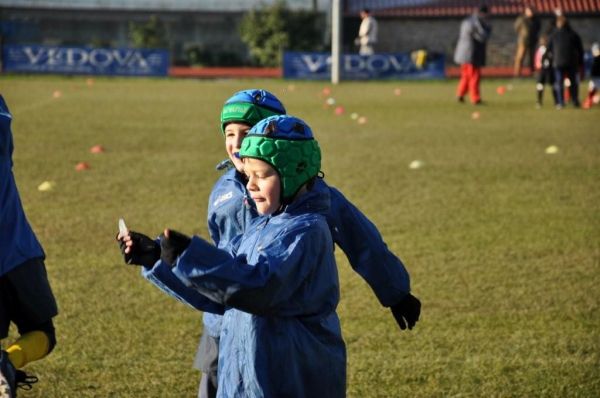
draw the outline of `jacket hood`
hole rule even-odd
[[[329,212],[330,206],[330,195],[326,185],[322,182],[321,178],[317,178],[312,188],[308,191],[297,198],[285,208],[283,214],[287,213],[293,215],[310,212],[325,215]]]

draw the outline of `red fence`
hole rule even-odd
[[[427,1],[415,0],[346,0],[344,10],[345,14],[356,16],[361,8],[369,8],[374,16],[435,17],[463,16],[472,13],[474,9],[482,4],[481,0],[433,0]],[[526,5],[533,6],[539,14],[552,14],[556,8],[560,8],[564,14],[600,14],[600,0],[489,0],[485,2],[493,15],[516,15],[522,12]]]

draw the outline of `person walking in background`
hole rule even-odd
[[[486,45],[491,33],[491,26],[487,23],[488,11],[488,6],[481,6],[470,16],[464,19],[461,24],[458,40],[454,55],[454,61],[460,65],[460,78],[456,93],[458,102],[464,102],[464,96],[469,93],[471,103],[476,105],[481,104],[480,87],[481,71],[481,67],[485,65],[486,51]]]
[[[552,54],[547,47],[547,38],[543,35],[539,40],[539,45],[535,53],[534,65],[537,77],[536,80],[536,87],[537,97],[536,106],[538,109],[542,107],[544,90],[546,85],[550,86],[554,100],[555,107],[558,103],[558,99],[555,84],[554,86],[555,78],[552,63]]]
[[[526,6],[523,13],[517,17],[514,23],[514,28],[517,34],[517,45],[514,63],[514,76],[517,77],[521,76],[523,61],[527,57],[528,65],[533,73],[534,67],[534,55],[538,40],[540,28],[540,21],[534,13],[534,9],[530,6]]]
[[[548,48],[553,53],[553,64],[555,76],[555,84],[558,97],[557,109],[562,109],[565,104],[565,99],[563,81],[567,78],[569,82],[570,99],[575,108],[580,106],[578,95],[579,85],[579,75],[583,73],[583,60],[584,54],[582,42],[580,37],[567,22],[565,15],[559,15],[556,20],[556,28],[549,40]]]
[[[0,349],[0,398],[12,398],[16,396],[15,387],[29,387],[37,381],[37,377],[28,375],[20,369],[31,362],[43,358],[52,351],[56,343],[55,330],[52,319],[58,314],[57,304],[49,283],[44,262],[45,254],[26,217],[19,195],[12,169],[13,139],[11,128],[12,116],[2,96],[0,94],[0,340],[7,338],[11,322],[17,327],[19,337],[4,350]]]
[[[370,14],[370,9],[364,9],[359,13],[362,20],[359,30],[358,35],[355,41],[356,44],[359,45],[359,55],[373,55],[375,51],[374,50],[374,46],[377,42],[378,28],[377,22]]]
[[[586,99],[583,104],[584,109],[589,109],[594,103],[594,98],[598,93],[598,89],[600,86],[600,45],[598,42],[594,42],[591,48],[592,58],[592,62],[590,72],[590,78],[588,86],[588,91]]]

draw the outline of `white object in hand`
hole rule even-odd
[[[128,229],[123,218],[119,218],[118,223],[119,228],[119,232],[121,236],[124,236],[128,234]]]

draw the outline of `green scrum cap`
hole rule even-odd
[[[240,158],[249,157],[262,160],[273,166],[280,176],[282,188],[282,198],[284,203],[289,202],[295,195],[301,187],[317,175],[320,170],[321,162],[321,153],[318,143],[314,138],[310,127],[300,119],[292,116],[282,115],[275,115],[262,120],[252,128],[242,142],[240,153]]]
[[[286,111],[283,105],[276,96],[265,90],[255,89],[250,89],[237,92],[225,102],[221,114],[221,130],[224,134],[226,124],[233,122],[239,122],[253,126],[266,117],[274,115],[285,114]]]

